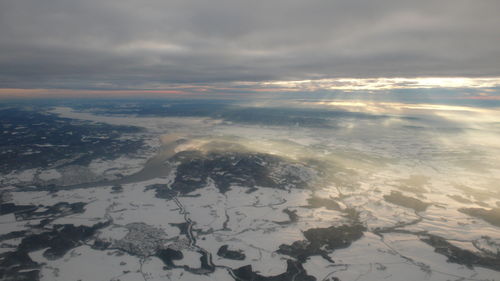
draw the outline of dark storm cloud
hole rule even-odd
[[[500,16],[500,0],[386,1],[270,0],[264,1],[220,0],[204,1],[176,0],[172,1],[128,0],[123,1],[89,0],[84,1],[68,0],[5,0],[0,2],[0,88],[153,88],[172,83],[203,83],[233,81],[296,80],[338,77],[459,76],[500,76]]]

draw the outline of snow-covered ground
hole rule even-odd
[[[446,133],[433,132],[432,139],[420,135],[395,133],[391,121],[376,129],[359,123],[349,126],[347,120],[339,130],[295,127],[278,129],[270,126],[244,125],[203,118],[100,116],[76,111],[69,108],[56,108],[54,112],[64,117],[143,127],[149,131],[150,154],[119,157],[113,160],[95,159],[84,169],[98,179],[114,179],[116,174],[131,175],[141,170],[144,165],[170,136],[181,136],[187,141],[178,145],[175,151],[203,149],[210,141],[223,139],[243,146],[250,151],[270,154],[297,161],[317,160],[323,171],[314,171],[315,167],[298,167],[286,172],[315,177],[315,185],[308,189],[293,189],[287,190],[259,187],[251,193],[248,187],[234,185],[225,193],[221,193],[212,180],[205,187],[184,195],[178,194],[173,198],[157,198],[154,189],[145,190],[147,186],[158,184],[169,186],[176,176],[175,169],[167,176],[122,184],[120,190],[115,190],[111,185],[54,191],[24,191],[13,188],[5,189],[10,202],[19,205],[51,206],[61,202],[86,203],[84,212],[56,218],[48,225],[67,224],[90,227],[98,222],[112,221],[110,225],[98,230],[94,237],[69,251],[60,259],[50,260],[43,256],[44,249],[29,253],[32,259],[42,264],[40,280],[233,280],[229,268],[235,269],[250,264],[255,272],[263,276],[277,275],[286,272],[288,256],[277,252],[282,244],[291,244],[305,239],[303,232],[309,229],[343,225],[350,222],[342,210],[351,208],[357,211],[360,220],[367,228],[362,237],[347,248],[336,250],[328,254],[335,264],[318,255],[309,257],[302,267],[318,280],[343,280],[500,280],[500,272],[478,266],[471,267],[453,262],[420,239],[423,233],[441,236],[458,248],[481,254],[499,251],[500,227],[461,212],[461,208],[499,208],[498,166],[490,165],[480,170],[470,169],[465,162],[469,159],[474,162],[498,163],[497,150],[491,147],[493,154],[486,153],[490,147],[454,143]],[[182,252],[183,258],[173,261],[176,267],[168,269],[158,257],[134,255],[117,246],[126,239],[132,224],[144,224],[161,232],[162,238],[154,241],[160,249],[175,248]],[[60,183],[70,175],[68,171],[52,169],[35,169],[10,173],[2,179],[3,183],[42,181]],[[0,235],[22,230],[29,230],[41,220],[16,220],[14,214],[0,215]],[[385,199],[393,190],[428,204],[424,211],[419,211],[389,202]],[[202,267],[201,257],[204,251],[210,254],[215,270],[210,273],[198,275],[192,270]],[[216,254],[223,244],[246,255],[244,260],[227,259]],[[309,206],[308,198],[317,197],[338,202],[339,209]],[[14,248],[21,240],[18,238],[2,241],[1,253]],[[106,251],[90,248],[95,239],[108,242],[112,245]],[[290,218],[284,210],[293,210],[299,220],[286,223]],[[190,226],[189,234],[180,232],[183,222]],[[143,240],[153,239],[145,232]],[[304,173],[305,169],[312,169],[315,173]],[[381,137],[371,138],[375,133]]]

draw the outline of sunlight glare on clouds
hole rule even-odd
[[[324,89],[333,90],[382,90],[401,89],[434,88],[438,87],[443,88],[482,88],[495,87],[500,85],[500,77],[482,78],[450,77],[423,77],[421,78],[343,78],[327,79],[311,80],[289,81],[270,81],[261,83],[261,85],[270,87],[293,89],[303,91],[312,91]]]

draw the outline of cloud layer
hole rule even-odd
[[[480,76],[500,76],[500,16],[500,0],[382,1],[360,0],[355,1],[297,0],[250,1],[234,0],[193,1],[189,0],[123,0],[43,0],[0,1],[0,88],[155,89],[174,84],[280,81],[290,80],[327,79],[338,77],[355,77]]]

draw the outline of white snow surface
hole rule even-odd
[[[264,276],[278,275],[285,271],[288,257],[277,252],[280,246],[305,239],[303,232],[309,229],[343,225],[350,223],[342,211],[308,207],[308,199],[313,196],[336,200],[341,208],[353,208],[360,214],[359,219],[367,228],[362,237],[346,248],[333,251],[328,256],[336,262],[332,264],[320,256],[312,256],[303,265],[307,273],[319,280],[332,280],[336,277],[343,281],[380,280],[500,280],[500,272],[478,266],[472,268],[452,262],[422,241],[419,233],[427,233],[444,237],[457,247],[477,253],[482,249],[495,253],[500,245],[500,228],[481,219],[465,215],[460,208],[493,208],[498,207],[498,155],[485,153],[484,146],[477,146],[473,143],[457,143],[444,133],[434,132],[435,136],[418,138],[402,133],[394,133],[390,127],[397,123],[372,124],[341,122],[339,129],[286,128],[236,124],[208,118],[145,118],[125,116],[100,116],[60,107],[52,111],[62,116],[120,125],[133,125],[147,128],[153,136],[148,141],[157,149],[164,134],[180,134],[190,141],[179,146],[177,151],[199,148],[201,144],[211,140],[231,139],[252,151],[271,154],[298,161],[311,157],[329,165],[320,182],[312,188],[283,190],[260,187],[249,193],[247,187],[233,186],[227,193],[221,193],[212,180],[204,187],[184,196],[178,195],[173,199],[156,198],[154,190],[145,191],[146,186],[153,184],[169,185],[176,175],[122,184],[122,192],[113,192],[111,186],[91,187],[56,191],[24,191],[8,188],[9,202],[21,205],[33,204],[49,206],[62,202],[86,202],[85,212],[55,219],[47,227],[59,224],[92,226],[98,222],[111,221],[110,225],[99,230],[91,240],[71,250],[61,259],[49,260],[43,257],[43,249],[29,254],[33,260],[42,263],[40,280],[234,280],[227,269],[251,264],[253,270]],[[162,261],[155,256],[139,257],[118,249],[98,250],[89,247],[95,238],[111,242],[122,240],[128,233],[127,224],[143,223],[161,230],[166,236],[165,244],[182,251],[184,259],[173,261],[177,268],[165,269]],[[113,179],[115,173],[132,174],[140,170],[151,155],[135,158],[124,156],[114,160],[95,159],[86,169],[99,177]],[[64,179],[64,171],[32,169],[12,173],[2,178],[2,185],[34,181],[36,177],[44,181]],[[404,195],[430,204],[425,211],[417,212],[410,208],[390,203],[383,198],[393,191],[400,191]],[[18,221],[12,213],[0,216],[0,235],[15,231],[31,229],[40,220]],[[201,250],[208,252],[217,267],[214,272],[200,275],[183,269],[200,267]],[[247,257],[243,260],[230,260],[218,256],[217,251],[224,244],[235,250],[241,250]],[[190,244],[177,225],[190,220],[196,244]],[[289,219],[284,209],[295,211],[299,219],[295,223],[279,224]],[[471,169],[468,160],[478,163],[491,163],[482,171]],[[400,233],[390,232],[377,235],[375,230],[399,226]],[[459,195],[471,202],[465,203],[451,199],[449,195]],[[12,239],[1,242],[15,246],[21,239]],[[425,183],[416,183],[411,180],[424,175]],[[286,173],[298,173],[305,170],[290,168]],[[400,121],[405,125],[412,125],[411,121]],[[0,247],[2,253],[12,248]],[[304,178],[312,173],[299,173]],[[375,132],[378,138],[371,138]]]

